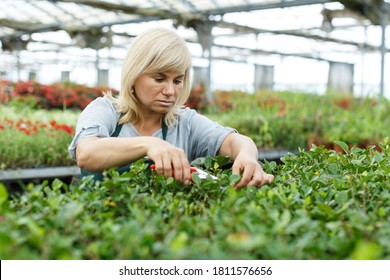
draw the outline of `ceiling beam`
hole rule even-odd
[[[323,58],[322,57],[308,54],[298,53],[289,53],[276,51],[272,51],[257,49],[251,49],[233,46],[219,45],[214,44],[213,46],[215,47],[229,49],[235,49],[241,51],[248,51],[251,53],[248,55],[271,55],[290,56],[297,57],[314,60],[320,61],[333,62],[341,62],[339,61],[335,61]],[[241,60],[243,61],[235,61],[238,62],[245,62],[250,63],[247,61]],[[241,53],[237,55],[244,56],[246,56]],[[218,59],[214,54],[213,59],[215,58]],[[230,61],[234,61],[233,59]]]
[[[361,49],[372,51],[379,51],[381,47],[363,43],[355,42],[327,37],[311,34],[307,34],[300,31],[290,31],[286,30],[282,31],[278,30],[268,30],[255,28],[236,24],[222,21],[215,22],[217,26],[223,28],[230,28],[238,32],[249,33],[253,34],[270,33],[280,35],[285,35],[301,37],[314,40],[320,41],[331,42],[341,44],[352,45],[357,47]]]
[[[2,22],[3,19],[0,19],[0,24],[9,28],[16,30],[13,34],[0,36],[0,41],[7,38],[14,37],[18,38],[22,36],[22,35],[35,33],[55,31],[63,30],[65,31],[70,27],[60,24],[39,24],[28,22],[23,22],[15,21],[11,24],[7,24],[11,21],[6,22]],[[104,23],[93,24],[83,27],[86,28],[101,28],[106,26],[121,25],[123,24],[138,23],[161,20],[157,17],[147,17],[149,18],[140,17],[140,18],[128,20],[123,20],[115,21]],[[24,29],[19,29],[13,28],[17,26],[24,27]]]
[[[140,8],[136,6],[131,6],[113,3],[111,2],[96,0],[55,0],[55,2],[65,2],[74,3],[78,4],[85,5],[95,8],[110,11],[118,11],[127,14],[137,15],[149,17],[157,17],[161,19],[171,19],[176,17],[181,14],[173,12],[170,10],[159,9],[149,8]]]
[[[322,4],[332,2],[336,2],[336,0],[300,0],[288,1],[280,0],[279,2],[250,4],[238,6],[226,7],[221,7],[217,9],[205,11],[197,13],[185,14],[177,14],[167,10],[145,9],[117,4],[110,3],[110,2],[94,0],[57,0],[55,1],[70,2],[87,5],[97,8],[108,10],[116,9],[126,13],[136,14],[146,16],[158,17],[161,19],[173,19],[179,24],[196,29],[196,22],[203,22],[208,21],[217,26],[224,28],[231,28],[238,32],[245,30],[246,32],[257,33],[269,33],[301,37],[309,39],[335,43],[352,45],[362,49],[373,51],[378,51],[380,47],[369,45],[364,43],[354,42],[317,35],[309,34],[298,31],[277,31],[263,30],[221,21],[211,21],[208,19],[208,15],[213,15],[229,13],[238,11],[243,12],[248,11],[269,9],[276,8],[285,8],[305,5]],[[355,6],[349,3],[349,7],[355,11],[360,6]],[[345,5],[349,2],[353,3],[357,1],[341,0]],[[356,0],[359,1],[370,1],[375,2],[382,1],[384,0]]]
[[[279,2],[250,4],[237,6],[223,7],[211,10],[204,11],[205,14],[212,15],[220,15],[228,13],[241,12],[246,12],[258,10],[274,9],[279,8],[285,8],[301,6],[308,5],[320,4],[324,4],[330,2],[337,2],[337,0],[300,0],[290,1],[280,0]]]
[[[387,1],[387,3],[383,0],[337,0],[347,8],[361,15],[370,20],[372,24],[377,25],[381,25],[381,16],[382,12],[385,7],[390,7],[390,5]],[[388,13],[388,17],[390,17],[390,13]]]
[[[120,11],[126,14],[140,15],[138,19],[99,24],[89,27],[96,27],[111,26],[117,24],[123,24],[165,19],[172,19],[178,23],[189,27],[193,27],[194,22],[203,22],[208,20],[208,15],[222,14],[235,11],[248,11],[266,9],[314,4],[321,4],[335,1],[329,0],[304,0],[286,1],[282,0],[278,2],[258,4],[250,4],[246,5],[222,8],[206,11],[202,13],[178,14],[171,11],[154,9],[147,9],[117,4],[105,1],[91,0],[52,0],[52,2],[65,2],[74,3],[82,5],[87,5],[99,9]],[[380,47],[371,45],[364,43],[354,42],[296,31],[267,30],[250,27],[222,21],[209,21],[215,26],[232,29],[238,33],[250,33],[254,34],[269,33],[280,35],[286,35],[300,37],[320,41],[331,42],[341,44],[353,45],[361,49],[372,51],[379,51]],[[60,24],[42,25],[30,22],[28,23],[15,21],[4,19],[0,19],[0,24],[19,31],[15,35],[31,34],[31,33],[52,31],[63,30],[67,30],[68,27]],[[346,0],[339,0],[344,4],[352,9],[362,9],[359,5],[368,4],[373,4],[381,0],[358,0],[354,1]],[[9,35],[0,37],[2,39],[13,36]],[[355,3],[354,5],[347,3]]]
[[[0,18],[0,26],[4,26],[18,31],[28,31],[36,29],[41,27],[41,24],[35,22],[27,21],[17,21],[9,19],[4,18]]]
[[[381,46],[376,46],[365,43],[354,42],[350,41],[317,35],[310,34],[295,30],[287,30],[283,31],[277,30],[270,30],[262,29],[221,21],[213,21],[214,26],[217,26],[221,28],[227,28],[232,29],[238,34],[257,34],[266,33],[280,35],[286,35],[290,36],[301,37],[314,40],[327,42],[331,42],[339,44],[351,45],[367,51],[379,51]],[[19,37],[24,34],[29,34],[39,32],[44,32],[60,30],[67,29],[58,25],[47,25],[38,29],[34,24],[26,24],[26,22],[18,22],[0,19],[0,24],[12,28],[20,27],[25,26],[31,26],[24,32],[19,32],[20,36],[16,36],[14,37]],[[101,24],[99,27],[108,26],[118,24],[125,24],[121,21],[119,22],[114,22],[105,24]],[[0,39],[4,40],[5,39],[13,36],[2,36]],[[145,18],[137,22],[145,22]],[[147,20],[157,20],[154,18],[150,18]],[[134,21],[132,20],[126,23],[134,23]],[[386,52],[390,51],[388,48]],[[92,28],[93,26],[89,26]]]

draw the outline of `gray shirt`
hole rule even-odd
[[[218,151],[227,135],[237,131],[229,127],[224,127],[199,114],[194,110],[186,108],[180,110],[178,121],[175,125],[168,127],[168,131],[166,141],[175,146],[183,149],[187,157],[190,162],[197,158],[209,156],[216,156]],[[68,148],[69,153],[72,159],[76,160],[75,150],[79,141],[90,136],[109,137],[113,134],[120,116],[117,112],[112,102],[106,97],[99,97],[90,103],[81,113],[77,123],[75,136]],[[124,124],[118,137],[124,138],[141,136],[132,124]],[[162,130],[160,129],[151,136],[162,138]]]

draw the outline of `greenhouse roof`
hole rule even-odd
[[[171,0],[134,0],[130,1],[122,0],[2,0],[2,7],[0,11],[0,38],[3,50],[13,50],[24,46],[29,42],[39,41],[29,35],[53,31],[66,31],[73,39],[80,34],[105,37],[101,42],[89,42],[89,47],[99,49],[110,45],[112,35],[122,33],[106,27],[135,23],[143,23],[155,21],[170,20],[175,25],[196,30],[200,39],[203,35],[206,23],[210,23],[215,29],[212,33],[234,36],[239,36],[243,34],[268,34],[293,36],[315,40],[349,45],[370,50],[378,49],[380,42],[367,41],[364,37],[358,38],[350,38],[339,35],[334,30],[360,28],[380,24],[382,5],[390,5],[381,0],[332,1],[320,0]],[[122,34],[131,36],[138,32],[133,32]],[[74,39],[71,43],[78,43]],[[49,43],[44,41],[40,43]]]
[[[318,61],[339,62],[355,64],[359,60],[362,53],[372,53],[389,52],[388,48],[390,36],[384,36],[384,27],[389,23],[390,0],[228,0],[36,0],[1,0],[0,21],[1,60],[0,73],[14,67],[18,64],[18,68],[32,69],[39,65],[54,63],[60,67],[60,63],[96,63],[96,55],[91,50],[100,51],[100,63],[105,59],[111,63],[119,63],[134,36],[149,27],[156,26],[164,26],[175,29],[186,39],[195,58],[208,60],[208,50],[212,48],[212,59],[257,64],[273,64],[272,57],[277,56],[299,57]]]

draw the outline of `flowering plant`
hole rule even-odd
[[[28,168],[46,166],[68,166],[74,164],[70,158],[67,151],[67,147],[71,141],[74,134],[74,127],[71,125],[60,123],[53,119],[49,121],[23,118],[16,118],[0,117],[0,169]]]
[[[111,90],[117,92],[115,89],[111,89],[107,87],[90,87],[69,82],[65,83],[56,83],[49,85],[41,84],[35,81],[19,81],[14,83],[7,81],[0,81],[0,103],[6,104],[18,101],[24,102],[28,101],[34,103],[34,106],[47,109],[55,109],[74,108],[83,109],[94,99],[102,95],[104,91]]]
[[[199,111],[205,110],[207,105],[207,98],[203,84],[192,89],[189,97],[185,105],[188,107],[196,110]]]
[[[120,175],[112,169],[110,173],[111,177],[101,184],[95,184],[87,177],[73,185],[69,185],[57,179],[50,183],[46,181],[40,184],[29,183],[21,195],[10,200],[5,187],[0,183],[0,259],[86,259],[120,260],[127,259],[164,260],[168,259],[269,260],[388,260],[390,256],[390,182],[389,178],[390,148],[388,138],[383,144],[383,153],[369,149],[348,148],[347,144],[339,142],[347,153],[343,154],[316,146],[310,150],[284,156],[282,166],[272,162],[264,162],[264,170],[275,175],[274,183],[259,188],[249,187],[236,191],[232,187],[240,175],[232,175],[231,169],[223,169],[220,161],[206,159],[203,168],[219,178],[195,179],[190,187],[153,173],[143,158],[133,164],[131,170]]]

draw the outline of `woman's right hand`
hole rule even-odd
[[[176,147],[161,139],[155,138],[156,141],[150,141],[152,142],[147,151],[147,155],[155,164],[155,170],[158,174],[163,175],[168,178],[173,177],[175,181],[181,182],[187,185],[190,183],[191,177],[190,166],[187,158],[185,154],[183,149]]]
[[[76,155],[78,166],[92,172],[99,172],[115,166],[121,166],[147,156],[155,163],[155,169],[158,174],[163,175],[168,178],[172,176],[175,180],[189,185],[191,178],[190,166],[183,150],[174,146],[159,138],[147,136],[145,137],[122,138],[114,137],[104,137],[106,138],[91,137],[84,139],[77,144]]]

